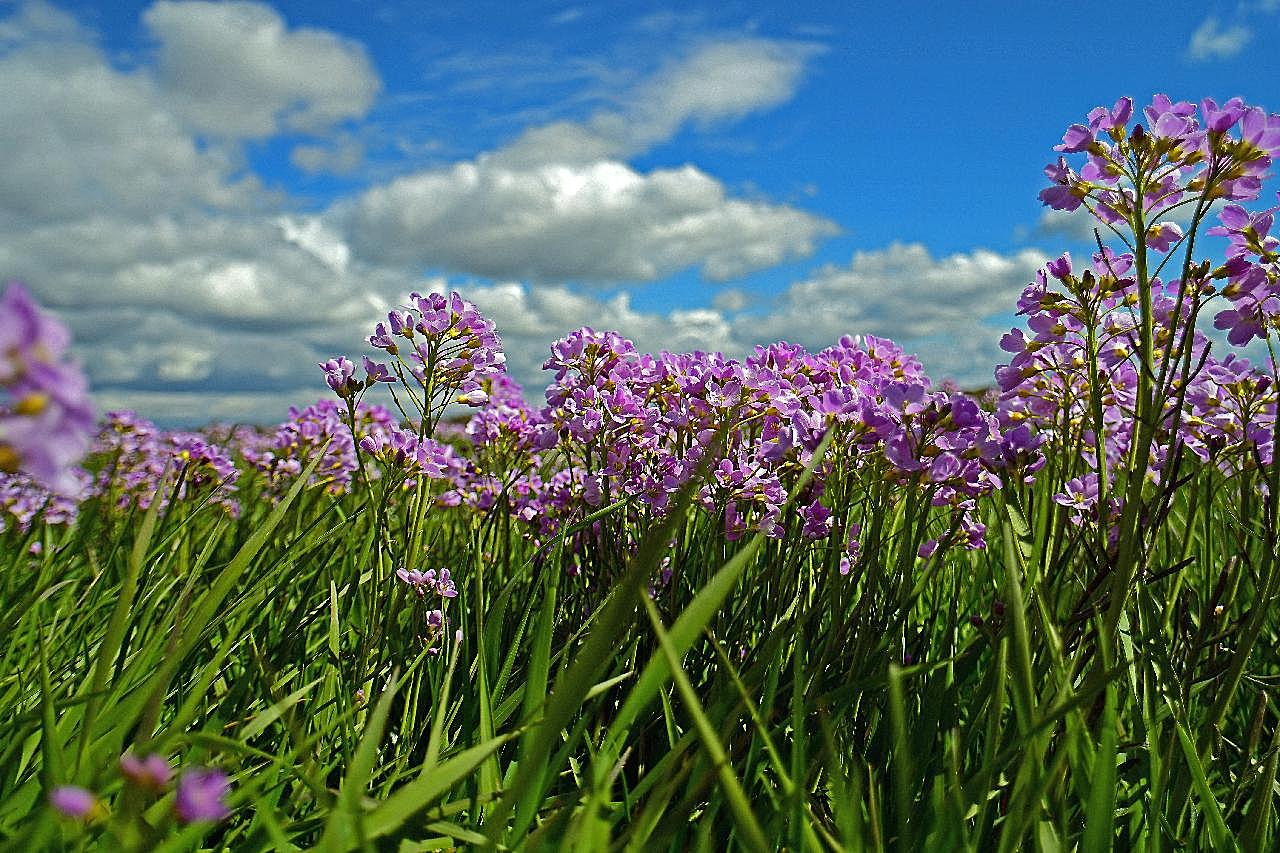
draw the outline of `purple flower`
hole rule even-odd
[[[366,356],[362,356],[363,367],[366,373],[366,385],[370,386],[378,382],[393,382],[397,381],[395,376],[391,374],[386,364],[374,362]]]
[[[348,359],[340,356],[318,364],[324,373],[326,382],[331,389],[341,397],[346,398],[352,396],[359,390],[356,384],[352,380],[356,366]]]
[[[44,487],[59,494],[74,494],[80,482],[71,471],[88,448],[94,427],[93,413],[84,376],[77,366],[65,359],[71,336],[60,322],[40,309],[22,285],[15,282],[0,297],[0,473],[24,472]]]
[[[1094,143],[1094,133],[1090,128],[1079,124],[1069,126],[1063,137],[1063,143],[1054,146],[1054,150],[1065,153],[1077,153],[1087,151]]]
[[[1147,243],[1149,247],[1159,252],[1168,252],[1172,245],[1182,239],[1184,235],[1182,229],[1174,222],[1160,222],[1151,226],[1147,233]]]
[[[1049,274],[1060,281],[1066,281],[1072,276],[1072,267],[1071,258],[1069,253],[1065,253],[1056,259],[1050,261],[1046,264],[1046,268]]]
[[[53,808],[65,817],[77,820],[86,821],[97,815],[101,809],[101,805],[97,798],[92,792],[80,787],[67,785],[54,788],[49,795],[49,802]]]
[[[436,574],[434,570],[419,571],[401,568],[396,571],[397,577],[403,582],[410,585],[414,592],[420,597],[425,596],[427,590],[433,588],[436,583]]]
[[[173,771],[167,760],[159,754],[151,754],[139,759],[133,752],[126,752],[120,759],[121,772],[128,780],[141,787],[156,790],[164,788],[171,779]]]
[[[225,801],[230,791],[230,780],[222,770],[197,768],[185,771],[176,786],[175,812],[179,820],[184,823],[203,821],[220,821],[232,814]]]
[[[1215,133],[1224,133],[1231,129],[1245,114],[1248,108],[1240,98],[1236,97],[1229,100],[1220,109],[1214,99],[1204,98],[1201,103],[1201,111],[1206,129]]]
[[[457,590],[449,570],[443,568],[440,572],[435,585],[437,593],[444,598],[453,598],[457,596]]]
[[[1112,109],[1099,106],[1090,111],[1088,117],[1090,128],[1094,131],[1107,131],[1122,127],[1128,122],[1132,115],[1133,105],[1132,99],[1128,97],[1122,97],[1117,101]]]

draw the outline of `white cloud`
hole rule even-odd
[[[410,265],[442,267],[492,278],[524,278],[536,280],[648,281],[694,266],[711,279],[722,280],[810,254],[817,239],[837,231],[832,222],[791,207],[728,198],[721,183],[691,166],[642,174],[619,162],[601,161],[585,166],[554,165],[517,169],[483,159],[405,177],[366,192],[344,216],[351,230],[353,246],[362,256]]]
[[[290,161],[295,167],[308,174],[328,173],[338,175],[348,175],[353,173],[363,164],[365,157],[365,145],[359,140],[348,136],[344,136],[331,143],[321,144],[301,144],[294,146],[290,153]]]
[[[1195,61],[1207,61],[1217,59],[1229,59],[1239,54],[1251,39],[1252,33],[1247,27],[1237,24],[1223,27],[1217,17],[1211,16],[1204,20],[1193,33],[1187,50],[1188,56]]]
[[[1045,209],[1037,221],[1033,234],[1037,236],[1064,239],[1076,242],[1093,242],[1095,228],[1101,233],[1104,241],[1109,243],[1114,235],[1086,209],[1082,208],[1073,211]]]
[[[49,39],[61,38],[82,41],[92,41],[94,34],[78,22],[75,17],[41,0],[29,0],[16,8],[13,15],[0,22],[0,47],[25,41],[33,36]]]
[[[730,313],[740,311],[750,303],[750,299],[747,294],[737,288],[726,288],[716,293],[712,301],[712,306],[717,310]]]
[[[0,50],[0,79],[4,80],[4,95],[0,99],[0,145],[4,166],[0,171],[0,221],[27,224],[102,212],[141,213],[172,205],[195,205],[228,208],[245,206],[261,192],[257,179],[237,177],[238,163],[225,150],[200,147],[166,106],[152,80],[142,73],[124,73],[111,68],[95,45],[66,37],[69,31],[18,30],[24,22],[8,20],[12,38],[7,51]]]
[[[0,163],[0,274],[22,278],[69,322],[102,408],[130,406],[170,421],[281,418],[287,405],[326,394],[316,361],[337,353],[359,354],[371,324],[407,291],[450,288],[446,280],[424,281],[417,270],[433,266],[500,280],[520,277],[534,282],[461,287],[496,318],[520,377],[542,385],[538,370],[549,342],[584,322],[623,330],[643,348],[744,350],[743,329],[727,316],[747,303],[731,289],[712,307],[659,312],[636,311],[626,293],[605,298],[558,283],[644,281],[692,268],[719,280],[809,254],[834,223],[790,206],[733,197],[719,181],[692,165],[641,172],[624,161],[689,125],[708,126],[786,101],[798,84],[810,46],[754,40],[708,43],[623,92],[615,112],[598,112],[587,123],[550,125],[526,133],[525,144],[389,181],[317,215],[298,213],[298,200],[264,189],[240,147],[243,141],[298,130],[326,134],[293,147],[290,159],[305,171],[343,172],[360,166],[365,134],[337,127],[366,115],[380,84],[360,46],[324,31],[288,28],[277,12],[258,3],[180,3],[161,0],[143,16],[159,47],[155,64],[144,57],[124,69],[106,56],[94,32],[45,2],[28,2],[0,21]]]
[[[526,129],[517,139],[494,154],[500,162],[512,166],[552,163],[580,164],[638,154],[669,139],[690,122],[703,129],[781,105],[793,96],[803,77],[807,61],[822,50],[813,43],[751,38],[706,41],[679,58],[665,63],[657,72],[617,94],[618,109],[599,110],[582,122],[557,121]]]
[[[1028,249],[1009,256],[981,249],[935,259],[923,245],[896,243],[884,249],[856,253],[848,265],[828,265],[789,287],[772,311],[761,317],[741,316],[734,321],[740,338],[749,335],[765,341],[782,338],[810,347],[824,347],[845,334],[871,334],[889,338],[922,357],[928,372],[937,380],[949,376],[968,383],[990,382],[992,368],[1003,356],[998,347],[999,333],[1011,326],[1017,296],[1047,258],[1043,253]]]
[[[319,133],[339,121],[365,116],[382,85],[361,44],[325,31],[308,28],[288,29],[282,16],[268,5],[254,2],[205,2],[201,0],[159,0],[144,13],[143,20],[159,42],[159,79],[182,107],[185,118],[195,127],[211,135],[250,138],[268,137],[285,128]]]
[[[819,51],[816,45],[764,39],[743,39],[710,43],[702,46],[685,59],[671,63],[639,88],[631,112],[640,123],[640,139],[665,140],[681,126],[690,121],[704,125],[741,118],[752,113],[775,107],[789,100],[800,82],[807,60]]]

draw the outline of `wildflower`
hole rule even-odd
[[[58,787],[52,790],[49,795],[49,801],[52,807],[64,817],[84,821],[91,820],[102,812],[102,805],[96,796],[91,792],[81,787],[68,785]]]
[[[435,587],[438,594],[445,598],[453,598],[457,596],[457,590],[449,570],[447,569],[442,569],[435,583]]]
[[[359,389],[358,383],[353,382],[355,366],[348,358],[340,357],[332,358],[318,365],[324,373],[326,382],[334,392],[345,399],[354,396]]]
[[[419,597],[423,597],[428,590],[435,588],[436,582],[436,572],[429,569],[425,571],[411,570],[402,567],[397,570],[396,575],[398,579],[409,585]]]
[[[159,754],[151,754],[139,759],[133,752],[126,752],[120,759],[121,772],[128,780],[141,787],[156,790],[163,789],[171,779],[173,771],[167,760]]]
[[[230,779],[221,770],[196,768],[185,771],[178,782],[174,809],[178,819],[184,823],[203,821],[220,821],[232,814],[225,801],[230,789]]]
[[[15,282],[0,297],[0,473],[11,474],[23,471],[43,487],[58,494],[75,494],[79,482],[72,470],[87,449],[95,426],[85,378],[77,366],[65,359],[71,336],[61,323],[41,310],[22,285]]]

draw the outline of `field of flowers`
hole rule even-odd
[[[643,354],[620,334],[579,328],[551,346],[545,396],[535,401],[506,375],[499,330],[459,294],[416,294],[373,329],[360,364],[339,356],[319,365],[332,394],[267,429],[241,425],[169,432],[128,411],[96,417],[64,328],[14,283],[0,305],[0,841],[6,849],[434,850],[473,846],[528,850],[1274,850],[1280,737],[1280,544],[1276,334],[1280,329],[1280,240],[1269,234],[1276,208],[1252,210],[1280,148],[1280,117],[1237,101],[1190,104],[1158,96],[1138,115],[1127,97],[1067,129],[1041,200],[1059,210],[1085,208],[1098,219],[1098,250],[1088,261],[1058,257],[1023,291],[992,390],[972,395],[928,380],[919,361],[885,339],[847,336],[816,353],[780,341],[739,360],[702,352]],[[1273,353],[1258,367],[1200,332],[1211,324],[1233,345]]]

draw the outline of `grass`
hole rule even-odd
[[[991,547],[917,557],[920,544],[948,529],[949,511],[928,506],[929,486],[889,487],[874,466],[851,466],[835,438],[824,459],[839,525],[863,524],[863,553],[844,577],[830,542],[805,540],[792,513],[785,537],[726,540],[719,522],[681,497],[662,519],[620,500],[540,548],[521,536],[501,510],[418,509],[417,494],[361,489],[336,497],[306,486],[306,473],[277,504],[257,492],[267,486],[246,473],[239,486],[240,518],[197,500],[143,513],[90,504],[73,525],[1,533],[0,834],[7,849],[425,850],[491,846],[501,849],[1083,850],[1270,849],[1275,830],[1277,746],[1274,513],[1259,512],[1259,473],[1231,477],[1189,461],[1164,523],[1150,528],[1114,634],[1107,629],[1113,567],[1040,485],[1012,485],[983,506]],[[122,780],[118,756],[159,752],[180,766],[218,766],[233,775],[233,818],[221,823],[174,824],[171,791],[143,793]],[[394,580],[379,543],[408,541],[419,517],[426,565],[451,567],[459,587],[444,629],[424,645],[420,603]],[[89,823],[61,819],[44,802],[53,786],[72,783],[94,790],[110,810]],[[675,571],[650,593],[665,557]]]

